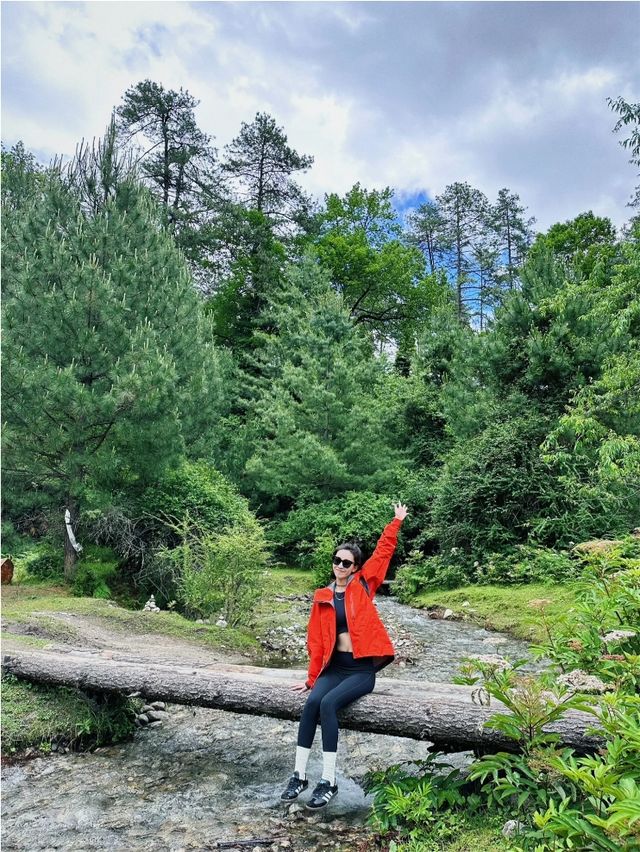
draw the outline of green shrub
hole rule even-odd
[[[59,582],[64,580],[64,550],[62,545],[47,541],[42,541],[26,555],[23,561],[28,575],[37,579]]]
[[[113,594],[108,584],[115,578],[118,568],[118,559],[110,549],[91,545],[86,547],[76,565],[72,589],[74,595],[107,599],[113,598]]]
[[[312,570],[318,567],[319,554],[325,552],[327,539],[332,539],[334,548],[343,541],[351,540],[359,544],[366,556],[372,552],[383,529],[393,518],[393,498],[366,492],[349,492],[339,498],[291,511],[285,520],[273,525],[269,532],[269,539],[277,549],[277,557],[287,564]],[[400,544],[397,552],[402,553]]]
[[[400,567],[396,573],[396,581],[393,589],[395,594],[402,602],[409,603],[419,593],[428,589],[451,589],[456,588],[468,581],[470,571],[465,569],[464,564],[455,561],[457,555],[455,552],[447,559],[440,555],[427,557],[415,548],[410,553],[408,558]]]
[[[539,445],[546,433],[542,417],[521,417],[506,421],[493,423],[480,434],[462,442],[448,455],[443,469],[434,489],[434,498],[431,517],[431,531],[445,554],[455,547],[480,559],[487,555],[528,540],[529,524],[542,502],[557,486],[540,457]]]
[[[582,571],[581,560],[565,552],[532,545],[518,545],[502,553],[491,553],[485,561],[475,563],[472,578],[475,582],[489,584],[496,583],[507,584],[551,582],[575,579]]]
[[[4,519],[1,523],[2,557],[10,556],[14,558],[25,550],[30,548],[33,543],[33,539],[29,536],[22,534],[16,530],[12,522]]]
[[[164,524],[165,520],[180,521],[188,514],[190,519],[206,532],[217,533],[237,523],[245,523],[252,517],[247,502],[227,479],[208,462],[200,460],[195,462],[185,461],[178,468],[168,473],[154,486],[147,489],[140,499],[136,507],[139,513],[147,515],[158,520],[163,524],[160,529],[165,533],[172,528],[170,524]]]
[[[179,599],[188,613],[202,617],[207,617],[219,612],[231,627],[250,621],[254,604],[261,595],[268,555],[263,530],[256,520],[250,518],[243,523],[220,533],[213,533],[196,526],[188,517],[176,529],[180,537],[180,544],[171,549],[163,549],[158,556],[171,564],[175,573]]]

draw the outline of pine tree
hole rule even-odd
[[[395,459],[384,425],[386,415],[381,388],[384,383],[384,362],[372,358],[369,344],[352,322],[341,298],[333,291],[325,273],[312,258],[306,257],[299,268],[290,267],[281,286],[271,301],[270,313],[273,332],[265,334],[260,355],[263,377],[256,390],[251,419],[257,426],[254,451],[246,464],[248,487],[264,509],[272,511],[289,509],[292,505],[329,498],[353,488],[362,488],[386,481]]]
[[[234,182],[239,193],[239,198],[245,206],[262,214],[274,225],[295,221],[296,217],[307,204],[303,193],[292,177],[296,172],[305,171],[313,164],[313,157],[299,154],[289,146],[287,137],[282,127],[278,127],[274,118],[265,113],[257,113],[252,123],[242,122],[240,133],[225,149],[224,169]]]
[[[4,385],[3,438],[7,493],[21,498],[34,489],[70,510],[73,524],[90,495],[122,492],[153,480],[187,450],[194,454],[207,452],[203,435],[215,412],[216,362],[207,325],[185,264],[160,222],[155,204],[145,190],[128,180],[118,186],[99,212],[87,213],[65,175],[51,172],[41,199],[23,211],[4,218]],[[65,568],[68,577],[74,572],[74,553],[67,548]]]

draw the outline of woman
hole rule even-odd
[[[302,712],[299,728],[294,772],[281,796],[283,801],[292,801],[308,787],[305,769],[319,720],[322,729],[323,763],[322,778],[315,788],[306,808],[315,810],[325,807],[338,791],[335,774],[338,733],[338,711],[374,689],[375,673],[394,659],[394,649],[373,603],[374,594],[383,581],[396,546],[398,530],[407,514],[407,507],[399,503],[394,505],[395,517],[385,528],[372,556],[363,564],[361,549],[351,542],[340,545],[333,558],[334,581],[315,592],[308,629],[307,643],[310,659],[307,682],[292,685],[295,691],[311,690]]]

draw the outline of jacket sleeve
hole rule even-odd
[[[322,668],[323,656],[323,650],[322,635],[320,617],[320,605],[315,601],[312,606],[307,635],[307,647],[310,659],[308,669],[308,675],[306,684],[309,689],[312,688]]]
[[[399,518],[395,518],[385,528],[372,555],[364,564],[362,568],[362,576],[367,582],[372,599],[381,584],[384,580],[397,543],[397,535],[402,522]]]

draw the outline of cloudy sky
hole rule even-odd
[[[608,97],[637,101],[640,95],[640,4],[633,2],[153,2],[2,2],[2,141],[9,146],[19,139],[45,163],[55,155],[72,155],[77,141],[101,135],[113,109],[129,86],[148,78],[174,89],[183,87],[200,100],[196,118],[220,150],[257,111],[270,112],[285,129],[294,148],[315,157],[315,165],[300,181],[318,197],[329,191],[344,192],[357,181],[367,188],[394,187],[401,208],[426,195],[433,197],[452,181],[468,181],[494,198],[503,185],[518,193],[541,229],[590,209],[620,225],[630,217],[626,204],[635,182],[635,172],[612,130],[616,118],[605,102]]]

